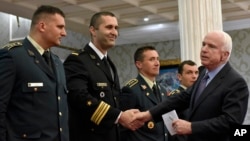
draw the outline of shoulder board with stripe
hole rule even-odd
[[[70,53],[73,55],[74,55],[78,56],[80,53],[84,52],[84,49],[81,49],[81,50],[74,52]]]
[[[132,87],[139,82],[138,81],[137,79],[132,79],[126,83],[126,86]]]
[[[180,92],[180,90],[176,89],[172,91],[168,94],[170,95],[179,94]]]
[[[7,44],[1,48],[7,48],[9,50],[14,47],[17,47],[22,46],[22,42],[14,42]]]

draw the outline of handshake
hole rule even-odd
[[[118,121],[122,126],[127,128],[133,131],[137,130],[139,128],[144,125],[144,123],[152,119],[152,116],[150,112],[149,111],[141,112],[137,109],[131,109],[122,112],[120,117]],[[177,120],[173,120],[172,125],[172,127],[176,134],[185,135],[190,134],[192,133],[191,122],[185,120],[179,119],[175,119]]]
[[[127,128],[133,131],[134,131],[144,125],[144,123],[148,121],[152,118],[150,113],[149,111],[141,112],[137,109],[129,109],[131,110],[127,110],[122,112],[118,121],[122,126]]]

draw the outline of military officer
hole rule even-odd
[[[156,77],[159,73],[160,64],[159,61],[159,56],[155,48],[151,46],[144,46],[137,49],[134,55],[134,61],[138,71],[138,76],[135,78],[130,80],[122,89],[122,94],[120,100],[120,106],[122,110],[125,110],[133,108],[138,109],[141,111],[145,111],[152,107],[156,105],[167,97],[166,92],[164,88],[157,84]],[[135,131],[128,130],[124,129],[122,131],[122,140],[125,141],[167,141],[167,131],[163,122],[156,122],[153,120],[149,120],[151,121],[146,122],[143,126]]]
[[[91,36],[91,41],[81,50],[68,56],[64,63],[66,73],[67,83],[69,91],[68,97],[69,105],[69,112],[70,140],[75,141],[86,140],[86,138],[92,141],[120,141],[119,125],[120,124],[130,129],[134,117],[134,113],[140,111],[133,109],[135,110],[120,111],[118,103],[118,98],[121,91],[116,68],[108,55],[107,51],[115,45],[115,41],[118,35],[118,23],[114,14],[110,12],[98,12],[92,16],[89,28]],[[130,130],[136,130],[134,128]]]
[[[10,43],[0,50],[0,113],[0,140],[3,141],[60,141],[69,141],[68,124],[68,116],[67,93],[65,74],[63,65],[58,56],[49,51],[51,47],[59,45],[62,37],[66,36],[64,14],[61,10],[55,7],[46,5],[42,5],[34,12],[32,19],[30,33],[22,42],[18,42]],[[46,60],[43,56],[46,50],[50,59],[46,61]]]

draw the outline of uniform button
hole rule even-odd
[[[35,87],[34,90],[35,92],[39,89]]]
[[[116,97],[114,97],[114,100],[116,100]]]
[[[165,133],[165,136],[167,136],[167,133]]]
[[[62,112],[59,112],[59,116],[62,116]]]
[[[25,138],[27,137],[27,134],[23,134],[22,137]]]
[[[58,98],[59,102],[61,98],[60,97],[59,95]]]
[[[64,129],[60,128],[60,132],[62,132],[62,130]]]

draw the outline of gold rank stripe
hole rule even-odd
[[[99,105],[95,112],[94,113],[91,118],[91,121],[98,125],[99,125],[101,121],[106,114],[110,107],[111,106],[106,103],[102,101]]]

